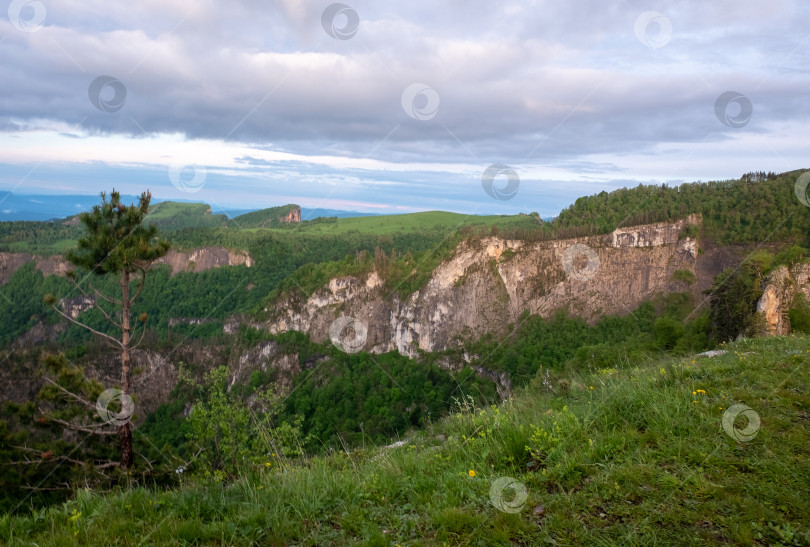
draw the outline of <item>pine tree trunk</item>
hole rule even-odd
[[[132,435],[129,422],[119,426],[118,432],[120,443],[120,466],[124,469],[128,469],[132,466],[133,462]]]
[[[123,394],[129,394],[130,386],[130,312],[129,285],[130,277],[128,272],[124,271],[121,278],[122,300],[122,378],[121,382]],[[127,469],[131,467],[133,463],[132,436],[129,421],[119,426],[119,433],[121,457],[120,464],[122,468]]]

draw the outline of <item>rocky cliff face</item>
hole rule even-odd
[[[696,274],[699,256],[696,240],[681,235],[687,225],[701,222],[697,216],[671,223],[662,223],[619,229],[608,235],[535,243],[491,237],[461,244],[453,256],[435,270],[426,286],[404,299],[386,292],[382,279],[374,272],[362,279],[350,277],[335,278],[308,298],[292,297],[273,305],[268,326],[272,333],[293,330],[306,332],[317,341],[327,341],[331,324],[338,316],[352,316],[368,326],[364,350],[379,353],[395,350],[412,357],[420,350],[437,351],[452,347],[465,338],[476,338],[486,333],[506,334],[509,323],[514,323],[524,311],[547,317],[566,305],[572,314],[593,322],[605,314],[626,314],[657,293],[692,290],[697,296],[713,276],[701,275],[694,287],[674,279],[675,272],[681,269]]]
[[[245,265],[249,267],[253,265],[253,258],[245,251],[234,251],[221,247],[200,247],[190,251],[182,251],[170,250],[168,254],[156,262],[156,264],[165,264],[171,267],[173,275],[182,271],[199,272],[223,266],[230,266]],[[47,256],[38,256],[25,253],[12,253],[0,252],[0,285],[5,284],[18,269],[28,262],[34,261],[36,268],[46,276],[51,275],[64,275],[68,271],[73,269],[72,265],[59,255]]]
[[[38,256],[25,253],[12,253],[0,252],[0,285],[5,284],[20,267],[29,262],[34,261],[37,269],[45,275],[63,275],[73,267],[60,256]]]
[[[301,370],[315,366],[324,356],[315,356],[301,364],[297,353],[287,353],[274,342],[269,341],[247,348],[207,345],[196,341],[161,350],[132,350],[132,360],[131,393],[136,405],[135,424],[139,424],[162,404],[170,400],[171,393],[179,379],[179,370],[182,365],[198,382],[202,381],[205,372],[221,365],[226,365],[228,370],[228,386],[249,382],[252,371],[269,371],[281,392],[288,392],[292,387],[294,378]],[[0,368],[0,391],[3,395],[3,400],[20,403],[32,400],[44,383],[39,374],[32,374],[32,370],[36,370],[39,355],[36,349],[22,347],[4,356],[6,365]],[[81,365],[88,378],[97,381],[106,388],[121,386],[120,353],[105,348],[102,352],[94,351],[92,355],[81,359]]]
[[[232,266],[245,265],[250,268],[253,264],[253,260],[246,251],[234,251],[221,247],[203,247],[188,251],[182,251],[170,250],[167,255],[157,261],[156,264],[165,264],[171,267],[173,275],[183,271],[194,272],[200,272],[210,269],[225,266]]]
[[[761,298],[757,304],[757,311],[764,319],[764,334],[776,336],[789,334],[791,330],[789,311],[797,294],[803,294],[806,300],[810,302],[810,264],[804,263],[795,265],[789,269],[785,266],[778,267],[769,276]]]
[[[301,223],[301,210],[299,206],[294,207],[288,214],[280,218],[280,221],[286,223]]]

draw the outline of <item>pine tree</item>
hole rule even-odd
[[[147,191],[142,194],[137,205],[123,205],[120,194],[113,189],[108,200],[105,192],[101,193],[102,203],[93,207],[92,211],[80,214],[79,220],[87,233],[79,239],[77,248],[68,252],[66,258],[74,266],[90,273],[83,280],[77,281],[75,271],[69,272],[68,277],[95,309],[99,310],[107,321],[120,331],[120,338],[101,332],[78,320],[58,307],[55,296],[49,295],[45,300],[55,311],[71,322],[85,328],[104,339],[121,352],[121,391],[125,396],[130,390],[131,350],[139,345],[145,333],[147,317],[143,313],[139,318],[141,325],[140,339],[133,344],[134,331],[131,318],[131,306],[144,289],[147,273],[153,263],[168,252],[170,245],[167,240],[157,238],[157,226],[143,223],[151,200],[151,193]],[[120,466],[128,469],[133,464],[132,437],[129,421],[118,426],[118,434],[120,442]],[[109,275],[119,276],[120,295],[104,294],[92,284],[92,277],[101,277]],[[109,311],[104,307],[120,309],[120,314]],[[101,306],[102,300],[111,306]],[[135,281],[135,291],[130,287]]]

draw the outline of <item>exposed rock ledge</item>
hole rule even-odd
[[[218,246],[196,248],[190,251],[182,251],[170,250],[168,254],[155,263],[169,265],[173,275],[183,271],[200,272],[217,267],[245,265],[250,268],[254,262],[247,251],[238,250],[234,251]],[[34,261],[36,268],[46,276],[51,275],[57,275],[64,276],[67,271],[73,269],[72,265],[59,255],[47,256],[39,256],[26,253],[14,253],[0,252],[0,285],[7,283],[16,271],[26,263]]]
[[[187,251],[170,250],[167,255],[157,261],[158,264],[166,264],[171,267],[173,275],[183,271],[200,272],[217,267],[245,265],[250,268],[254,263],[247,251],[234,251],[221,247],[202,247]]]
[[[785,266],[778,267],[769,276],[761,298],[757,304],[757,312],[764,317],[765,334],[776,336],[789,334],[791,330],[789,311],[797,294],[802,293],[806,300],[810,303],[810,263],[799,263],[789,269]]]
[[[369,327],[364,350],[377,353],[395,350],[414,358],[419,350],[440,351],[456,345],[458,338],[475,338],[487,333],[506,334],[509,323],[515,323],[524,311],[547,317],[566,305],[570,313],[591,321],[605,314],[626,314],[657,293],[692,290],[698,296],[704,287],[696,285],[691,287],[672,278],[676,270],[695,272],[698,261],[702,259],[695,240],[682,236],[685,226],[702,221],[694,216],[671,223],[661,223],[619,229],[607,235],[535,243],[490,237],[460,244],[453,256],[436,268],[426,286],[403,299],[385,290],[383,281],[375,272],[362,279],[351,277],[335,278],[308,298],[293,296],[274,304],[267,327],[272,333],[293,330],[309,333],[315,341],[327,341],[331,323],[339,316],[353,316]]]

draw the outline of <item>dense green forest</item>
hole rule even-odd
[[[759,243],[797,238],[806,242],[810,231],[810,217],[805,206],[796,198],[794,185],[803,171],[794,171],[778,175],[771,173],[749,173],[737,180],[700,183],[688,183],[673,187],[640,185],[635,188],[618,190],[580,198],[558,215],[550,225],[550,231],[556,235],[572,233],[607,233],[618,227],[673,220],[692,214],[703,215],[704,236],[721,245]]]

